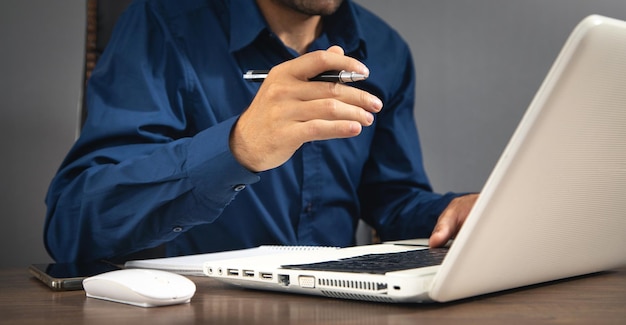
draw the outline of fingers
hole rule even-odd
[[[374,115],[358,106],[347,104],[341,101],[333,99],[321,99],[312,101],[304,102],[298,108],[293,111],[293,119],[302,122],[314,120],[321,120],[334,121],[345,120],[358,122],[361,126],[369,126],[373,123]]]
[[[299,145],[306,142],[317,140],[324,140],[336,138],[344,138],[356,136],[361,132],[363,126],[368,126],[372,124],[374,120],[373,114],[364,110],[359,107],[346,104],[340,101],[329,99],[322,99],[306,102],[301,102],[294,106],[286,107],[281,110],[284,117],[291,121],[296,121],[296,123],[289,123],[289,127],[284,134],[288,134],[290,139],[284,139],[281,141],[293,141]]]
[[[328,82],[320,82],[320,86],[303,87],[301,93],[295,94],[293,100],[286,100],[281,102],[282,107],[280,111],[284,118],[295,121],[302,122],[319,119],[332,121],[335,120],[347,120],[359,122],[363,126],[368,126],[372,124],[374,120],[374,113],[378,113],[382,108],[383,104],[378,98],[368,93],[352,87]],[[271,85],[272,90],[267,90],[267,93],[273,93],[284,98],[284,93],[288,90],[276,89],[290,86]],[[297,88],[292,86],[290,89]],[[309,92],[306,88],[310,88]]]
[[[343,49],[338,46],[331,46],[327,51],[322,50],[308,53],[297,58],[297,64],[277,66],[274,69],[278,68],[283,69],[288,69],[292,75],[303,81],[307,81],[325,71],[338,70],[342,70],[355,72],[369,76],[369,69],[361,62],[353,58],[344,55]]]
[[[286,62],[275,67],[270,71],[259,92],[271,98],[287,98],[303,102],[324,99],[333,99],[346,104],[358,107],[372,113],[378,113],[382,108],[382,101],[375,96],[364,91],[345,84],[330,82],[310,82],[309,79],[325,71],[334,70],[346,70],[369,75],[369,71],[365,65],[353,58],[344,56],[342,47],[333,46],[326,51],[317,51],[306,54],[296,59]],[[323,107],[332,107],[328,102],[322,102]]]
[[[344,120],[338,121],[316,120],[311,120],[300,124],[297,126],[297,130],[293,133],[295,138],[299,139],[302,143],[317,140],[326,140],[338,138],[347,138],[359,135],[362,129],[361,124],[355,121]]]
[[[337,69],[345,70],[350,69],[363,73],[369,73],[366,67],[357,60],[345,56],[342,47],[334,46],[325,51],[318,51],[307,54],[273,68],[268,75],[257,95],[265,99],[264,108],[268,107],[267,103],[272,103],[280,106],[279,110],[282,119],[304,123],[294,128],[294,134],[302,143],[310,141],[354,136],[359,134],[362,126],[370,126],[374,120],[373,113],[379,113],[383,105],[381,100],[372,94],[346,84],[327,82],[310,82],[308,77],[317,75],[322,71]],[[338,122],[337,126],[325,122]],[[348,65],[355,68],[346,68]]]
[[[472,208],[478,198],[479,194],[469,194],[453,199],[440,216],[436,224],[429,240],[429,247],[439,247],[444,246],[447,242],[455,237],[464,223]]]
[[[380,99],[375,96],[357,88],[339,83],[329,82],[308,82],[306,86],[302,88],[302,92],[298,94],[298,100],[307,101],[318,99],[333,99],[352,105],[357,106],[369,112],[376,113],[380,111],[383,105]]]
[[[340,46],[334,45],[327,49],[327,51],[334,53],[336,53],[340,55],[344,55],[344,51]]]
[[[450,239],[452,239],[459,229],[453,216],[449,213],[443,213],[440,217],[429,239],[429,247],[441,247],[445,245]]]
[[[345,56],[342,47],[334,46],[327,50],[312,52],[278,65],[271,69],[250,105],[241,115],[231,131],[230,144],[233,155],[244,166],[253,171],[262,171],[277,167],[286,162],[302,144],[310,141],[352,137],[360,134],[362,127],[371,125],[374,120],[373,114],[382,110],[382,102],[376,97],[364,91],[348,85],[330,82],[311,82],[309,79],[325,71],[334,70],[344,70],[369,75],[367,67],[356,59]]]

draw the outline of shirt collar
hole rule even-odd
[[[353,3],[349,0],[345,0],[335,14],[326,18],[324,29],[329,38],[331,43],[341,46],[347,54],[361,58],[365,58],[366,54],[366,48],[361,26],[357,20]],[[259,9],[255,0],[231,0],[229,9],[230,21],[230,40],[229,51],[234,52],[240,50],[249,45],[264,31],[269,29],[266,22]]]
[[[255,0],[231,0],[230,3],[229,13],[230,17],[230,43],[229,50],[232,52],[237,51],[252,43],[263,30],[267,29],[267,24],[258,7]]]

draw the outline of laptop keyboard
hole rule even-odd
[[[443,259],[449,248],[430,248],[432,249],[415,250],[400,252],[377,254],[369,254],[342,259],[308,264],[283,265],[282,268],[289,269],[344,272],[359,273],[384,274],[388,272],[438,265],[443,261]]]

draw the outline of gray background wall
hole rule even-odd
[[[418,78],[416,118],[422,139],[426,167],[436,191],[479,191],[482,185],[570,31],[579,20],[588,14],[595,13],[626,19],[626,3],[622,0],[456,0],[356,0],[385,19],[403,35],[413,50]],[[49,261],[42,242],[42,231],[45,211],[44,198],[48,184],[73,141],[76,133],[83,63],[85,2],[77,0],[2,0],[0,4],[0,132],[2,155],[0,162],[0,202],[1,206],[0,267],[14,266],[24,267],[31,263]]]
[[[0,266],[25,266],[35,262],[44,262],[50,260],[44,248],[42,239],[45,208],[44,199],[48,184],[72,143],[76,134],[78,107],[82,75],[86,5],[82,0],[1,0],[0,8],[0,156]]]
[[[414,56],[417,74],[416,118],[422,142],[426,168],[436,191],[479,191],[517,124],[573,27],[585,16],[596,13],[626,20],[626,1],[622,0],[425,0],[403,1],[357,0],[386,20],[400,32],[410,44]]]

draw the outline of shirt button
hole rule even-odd
[[[180,226],[177,226],[173,228],[172,231],[176,233],[182,232],[183,230],[184,229]]]
[[[237,192],[241,191],[246,188],[246,185],[242,184],[238,184],[240,185],[236,185],[234,188],[234,191]]]

